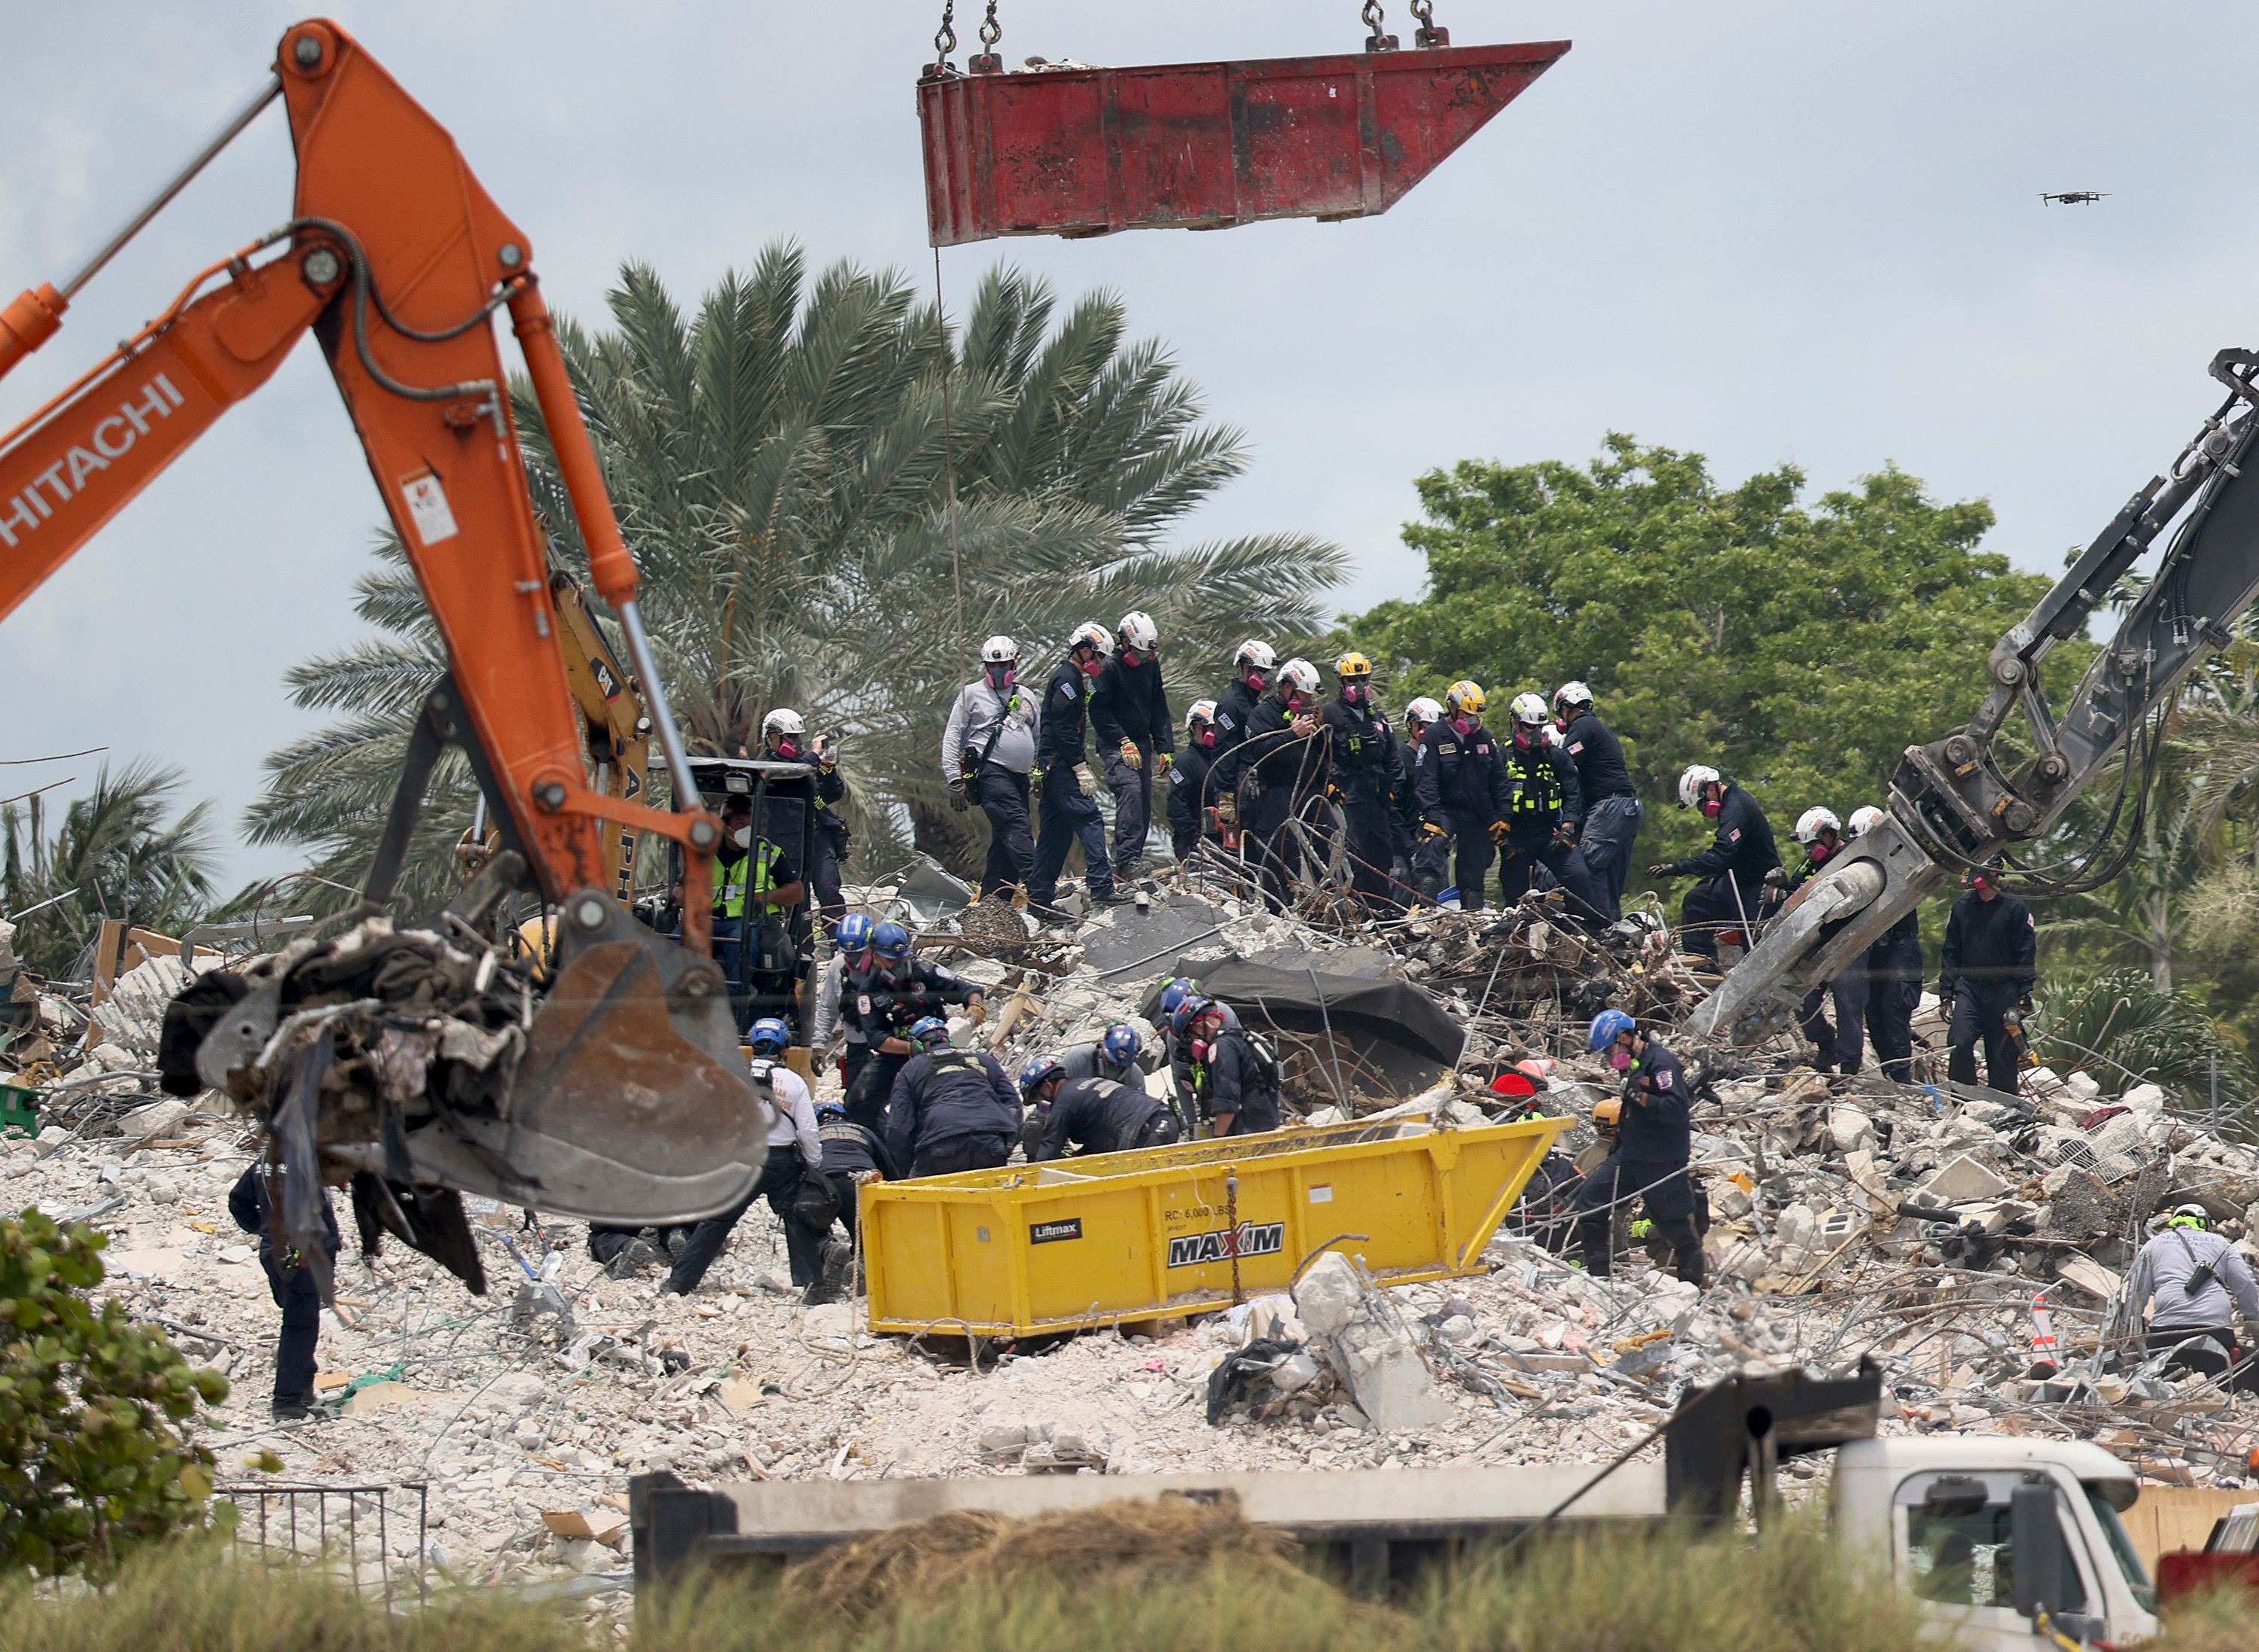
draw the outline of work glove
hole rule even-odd
[[[1424,842],[1448,838],[1451,835],[1446,829],[1432,822],[1423,822],[1421,826],[1419,836]]]
[[[1087,797],[1095,795],[1099,789],[1098,784],[1087,763],[1077,765],[1074,771],[1082,795]]]
[[[1236,799],[1230,796],[1225,796],[1220,800],[1213,811],[1219,823],[1224,825],[1236,825],[1238,817]]]
[[[1160,751],[1156,753],[1155,765],[1157,774],[1166,774],[1172,766],[1172,755],[1166,751]]]
[[[1490,835],[1494,844],[1504,846],[1511,832],[1511,826],[1507,821],[1501,819],[1493,822],[1490,828]]]
[[[1635,1241],[1643,1241],[1650,1237],[1655,1230],[1652,1220],[1643,1218],[1635,1220],[1628,1225],[1628,1236]]]
[[[1325,789],[1325,794],[1328,801],[1337,805],[1346,802],[1346,793],[1336,784],[1329,783]]]
[[[961,780],[949,781],[948,790],[952,810],[961,813],[970,809],[970,801],[966,783]]]
[[[1572,825],[1564,822],[1555,833],[1553,842],[1556,846],[1564,849],[1574,848],[1578,839],[1577,829]]]
[[[987,1018],[985,1000],[981,996],[976,994],[968,999],[966,1013],[967,1020],[974,1026],[985,1025]]]
[[[1775,866],[1765,874],[1764,881],[1767,887],[1778,889],[1785,889],[1788,886],[1789,875],[1785,866]]]
[[[1119,749],[1121,758],[1124,765],[1134,770],[1142,769],[1144,761],[1142,751],[1134,742],[1125,738],[1121,742]]]

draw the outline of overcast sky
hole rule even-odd
[[[1571,38],[1571,53],[1385,217],[980,246],[942,256],[953,309],[998,258],[1044,273],[1065,295],[1108,286],[1253,443],[1254,469],[1193,524],[1201,536],[1293,527],[1335,537],[1356,559],[1343,609],[1416,592],[1424,569],[1397,538],[1420,470],[1464,457],[1586,459],[1609,428],[1707,453],[1723,479],[1792,460],[1823,490],[1894,459],[1944,498],[1990,497],[2000,516],[1991,545],[2049,573],[2172,454],[2216,400],[2203,369],[2216,347],[2257,343],[2248,99],[2259,26],[2248,5],[2182,4],[2165,31],[2101,4],[1437,3],[1458,43]],[[551,304],[593,319],[622,260],[650,260],[687,300],[775,237],[930,281],[912,85],[940,12],[936,0],[636,0],[340,2],[333,14],[447,125],[496,201],[529,231]],[[310,344],[11,619],[3,650],[14,716],[0,758],[97,746],[180,763],[233,830],[268,751],[312,725],[284,701],[285,668],[356,633],[348,598],[381,509],[321,359]],[[63,275],[259,82],[297,6],[260,0],[8,7],[10,84],[0,114],[0,293]],[[13,424],[207,265],[288,216],[291,157],[276,108],[80,297],[61,335],[0,385],[0,424]],[[1004,52],[1122,65],[1356,49],[1357,0],[1003,0]],[[228,880],[289,869],[289,856],[233,848]],[[94,772],[84,760],[0,771],[26,786]],[[2098,206],[2042,206],[2041,190],[2110,190]]]

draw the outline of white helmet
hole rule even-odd
[[[1079,647],[1089,646],[1102,653],[1110,648],[1113,639],[1111,635],[1102,624],[1095,622],[1087,622],[1076,628],[1068,639],[1067,650],[1070,653]]]
[[[1234,658],[1235,669],[1247,667],[1267,672],[1275,667],[1277,661],[1275,652],[1267,643],[1250,638],[1241,644]]]
[[[1816,841],[1823,831],[1835,831],[1840,837],[1842,834],[1842,823],[1835,813],[1823,807],[1814,807],[1804,812],[1796,822],[1792,835],[1797,842],[1807,845]]]
[[[1588,686],[1579,680],[1571,680],[1561,686],[1553,695],[1553,703],[1557,709],[1578,707],[1590,708],[1593,703],[1593,695]]]
[[[1509,717],[1516,723],[1533,727],[1550,722],[1550,714],[1543,700],[1536,693],[1526,692],[1515,696],[1509,705]]]
[[[1856,809],[1849,818],[1848,831],[1849,837],[1855,838],[1861,837],[1885,818],[1885,813],[1879,807],[1870,805]]]
[[[1211,699],[1203,699],[1195,701],[1187,709],[1185,718],[1185,730],[1189,739],[1194,723],[1213,724],[1216,711],[1216,702]]]
[[[1018,645],[1011,637],[995,634],[986,640],[981,648],[981,659],[985,665],[1015,663],[1019,656]]]
[[[769,712],[761,723],[761,732],[764,737],[778,733],[797,737],[805,732],[804,721],[801,714],[790,708],[780,707]]]
[[[1440,721],[1443,715],[1443,707],[1436,701],[1428,696],[1420,696],[1409,702],[1406,715],[1407,723],[1417,729]]]
[[[1158,628],[1151,616],[1141,611],[1131,611],[1122,617],[1119,627],[1119,634],[1123,644],[1142,652],[1152,652],[1158,645]]]
[[[1694,808],[1700,804],[1703,788],[1707,785],[1720,782],[1722,777],[1715,768],[1700,764],[1690,765],[1684,770],[1678,780],[1678,795],[1681,808]]]
[[[1321,680],[1316,667],[1307,660],[1300,658],[1288,660],[1280,671],[1279,679],[1280,686],[1296,690],[1306,695],[1315,695],[1321,688]]]

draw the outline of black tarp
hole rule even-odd
[[[1258,1030],[1276,1030],[1322,1039],[1329,1034],[1402,1084],[1424,1085],[1457,1064],[1464,1043],[1465,1032],[1432,996],[1418,986],[1400,980],[1330,974],[1305,968],[1280,969],[1259,957],[1208,962],[1179,958],[1175,973],[1198,980],[1202,993],[1229,1004],[1245,1023]],[[1157,1012],[1160,985],[1157,984],[1146,995],[1140,1010],[1150,1021]]]

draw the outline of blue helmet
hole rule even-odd
[[[1619,1009],[1608,1008],[1601,1011],[1594,1017],[1590,1026],[1588,1039],[1589,1048],[1596,1053],[1610,1048],[1620,1035],[1635,1032],[1635,1022],[1629,1015]]]
[[[1050,1079],[1064,1076],[1064,1067],[1057,1057],[1046,1055],[1036,1057],[1023,1066],[1018,1077],[1017,1086],[1023,1099],[1031,1101],[1033,1091]]]
[[[1179,1040],[1185,1037],[1193,1021],[1212,1006],[1213,1000],[1196,993],[1187,993],[1180,1001],[1170,1016],[1170,1029],[1172,1035]]]
[[[942,1017],[930,1015],[920,1018],[910,1026],[908,1035],[911,1041],[923,1046],[930,1046],[937,1043],[945,1043],[948,1036],[948,1024]]]
[[[1197,991],[1198,983],[1191,978],[1179,978],[1172,979],[1164,987],[1158,1002],[1161,1018],[1165,1022],[1170,1019],[1185,999]]]
[[[903,925],[889,919],[876,925],[870,941],[871,949],[878,957],[891,961],[899,961],[909,957],[911,950],[910,936]]]
[[[748,1042],[756,1055],[766,1053],[771,1055],[781,1054],[789,1045],[791,1041],[788,1029],[782,1020],[773,1017],[764,1017],[752,1022],[748,1034]]]
[[[839,951],[850,954],[860,953],[871,947],[874,922],[866,913],[849,913],[840,920],[837,931],[837,941]]]
[[[828,1100],[815,1104],[814,1112],[817,1118],[822,1119],[835,1115],[844,1118],[846,1114],[846,1108],[842,1101],[835,1100]]]
[[[1100,1041],[1101,1051],[1105,1059],[1119,1067],[1128,1068],[1136,1062],[1140,1048],[1140,1040],[1134,1028],[1124,1022],[1108,1026]]]

